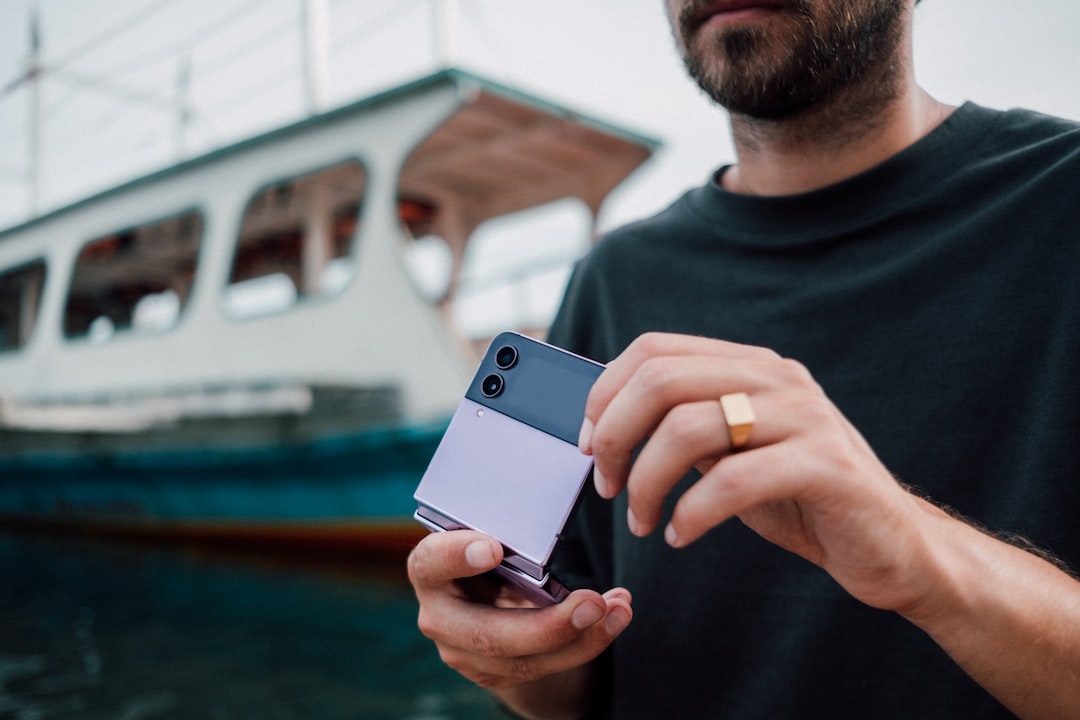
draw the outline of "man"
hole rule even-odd
[[[610,364],[590,394],[579,445],[595,459],[596,493],[585,498],[560,568],[578,590],[558,606],[535,611],[505,593],[491,605],[479,602],[468,581],[500,562],[499,543],[472,531],[436,534],[419,543],[408,564],[420,604],[420,628],[437,643],[444,660],[524,717],[815,717],[1080,717],[1080,585],[1046,551],[1080,565],[1080,409],[1073,376],[1080,365],[1080,244],[1072,215],[1080,200],[1080,127],[1031,113],[942,106],[916,85],[911,55],[913,0],[667,0],[669,17],[690,73],[730,114],[738,161],[658,215],[605,237],[577,269],[550,340]]]

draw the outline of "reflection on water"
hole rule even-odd
[[[176,718],[357,718],[419,720],[497,717],[487,696],[441,665],[433,646],[415,630],[416,604],[403,573],[401,560],[379,566],[357,563],[315,566],[310,561],[270,562],[263,558],[84,539],[0,534],[0,719],[39,720],[58,718],[129,720]]]

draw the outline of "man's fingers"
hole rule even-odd
[[[556,608],[513,611],[506,615],[503,626],[493,631],[504,642],[492,642],[492,635],[487,634],[473,647],[440,644],[440,653],[444,662],[479,684],[492,687],[513,685],[583,665],[601,654],[626,627],[633,618],[626,591],[622,593],[609,593],[602,600],[606,606],[593,624],[581,631],[574,630],[567,637],[565,628],[556,628],[560,621],[539,617]],[[504,636],[508,630],[521,640],[520,644]],[[538,651],[514,653],[514,649],[534,649]],[[563,603],[572,601],[573,596]]]
[[[518,657],[551,653],[578,640],[581,635],[602,631],[608,613],[617,605],[630,607],[625,600],[617,599],[610,602],[594,591],[578,590],[561,603],[538,609],[500,608],[454,599],[454,612],[442,612],[446,609],[437,605],[421,608],[419,623],[422,632],[432,639],[482,657]]]
[[[456,579],[475,576],[491,570],[501,562],[503,555],[502,547],[496,540],[482,533],[468,530],[431,533],[422,539],[409,555],[407,566],[410,580],[418,592],[442,586]]]
[[[443,661],[466,677],[484,686],[508,686],[582,665],[599,655],[626,627],[632,616],[629,592],[618,587],[603,595],[591,590],[576,590],[561,603],[542,608],[500,607],[473,600],[461,587],[461,582],[495,568],[504,556],[501,546],[494,539],[479,532],[460,530],[434,533],[424,538],[409,555],[408,573],[419,600],[418,626],[421,632],[436,643]]]
[[[628,379],[597,421],[592,432],[591,444],[597,470],[602,482],[601,494],[610,497],[618,493],[627,482],[635,448],[656,431],[665,420],[682,406],[700,402],[717,402],[723,394],[739,391],[755,395],[768,385],[769,366],[755,361],[741,364],[718,362],[714,357],[690,356],[648,360]],[[727,436],[722,414],[714,413],[714,427],[720,440]]]
[[[595,474],[599,476],[598,488],[605,497],[612,497],[623,488],[627,480],[634,450],[661,422],[670,409],[678,405],[700,399],[702,381],[716,381],[709,361],[695,356],[645,361],[627,378],[596,421],[592,431],[591,448],[595,461]]]
[[[741,345],[724,341],[693,336],[661,333],[646,333],[638,338],[618,357],[609,363],[594,385],[589,395],[585,415],[592,424],[601,416],[613,398],[643,363],[652,358],[670,356],[697,356],[721,359],[726,357],[750,360],[766,360],[780,357],[774,352],[765,348]],[[582,449],[584,453],[592,452],[587,440],[592,436],[585,438]]]
[[[638,535],[645,535],[652,531],[661,518],[664,498],[691,468],[706,460],[714,460],[728,455],[732,449],[726,420],[718,399],[678,405],[671,409],[641,448],[629,472],[627,487],[631,530]],[[783,397],[777,393],[763,393],[751,395],[751,402],[760,420],[755,421],[745,451],[776,443],[797,433],[800,427]]]
[[[812,448],[802,442],[785,446],[773,445],[729,456],[717,463],[680,497],[674,508],[665,536],[668,543],[681,548],[697,539],[710,529],[733,517],[770,503],[800,499],[800,494],[813,485],[805,482],[806,476],[823,476],[825,468],[813,468]]]
[[[448,586],[458,579],[479,575],[496,567],[503,557],[499,542],[482,533],[466,530],[433,533],[423,539],[409,556],[408,573],[418,595],[424,596],[418,620],[421,631],[431,639],[476,655],[488,657],[535,655],[550,652],[573,641],[581,634],[605,620],[611,605],[629,606],[629,596],[616,593],[611,601],[591,590],[577,590],[561,603],[544,608],[502,608],[469,601],[456,592],[446,592]]]

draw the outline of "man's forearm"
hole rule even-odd
[[[936,552],[933,566],[938,582],[934,582],[935,592],[913,607],[904,609],[902,614],[929,634],[974,679],[1014,713],[1023,718],[1080,718],[1080,582],[1035,554],[996,539],[925,503]]]

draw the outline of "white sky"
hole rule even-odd
[[[176,157],[174,114],[169,111],[180,56],[191,57],[191,94],[195,115],[185,144],[191,155],[301,116],[299,0],[39,0],[44,65],[61,67],[43,83],[41,205],[52,208],[118,181],[167,165]],[[653,211],[732,156],[725,120],[683,75],[662,14],[662,0],[454,0],[450,52],[455,64],[662,139],[665,148],[611,203],[602,221],[607,226]],[[1021,105],[1080,119],[1080,84],[1076,80],[1080,27],[1080,4],[1075,0],[923,0],[916,29],[919,78],[931,91],[947,101],[974,100],[996,107]],[[431,30],[431,0],[330,0],[330,102],[337,105],[434,70],[438,63]],[[28,95],[25,86],[0,97],[0,227],[24,218],[28,209],[23,176],[27,155]],[[29,0],[0,0],[0,89],[19,75],[28,54]],[[122,95],[156,97],[161,107]],[[107,80],[110,85],[94,85],[78,78]]]
[[[301,0],[0,0],[0,227],[16,223],[29,213],[26,183],[29,94],[25,85],[3,92],[23,71],[29,51],[29,9],[35,1],[40,9],[43,65],[51,69],[42,83],[43,111],[40,210],[46,210],[172,163],[178,157],[173,100],[181,57],[190,59],[190,98],[194,116],[184,140],[186,157],[299,118],[303,111],[299,37]],[[732,156],[725,116],[702,97],[682,71],[658,0],[329,0],[329,104],[338,105],[433,71],[440,65],[431,17],[433,2],[446,2],[451,16],[448,53],[453,64],[662,140],[664,145],[653,160],[612,196],[601,219],[602,229],[658,210]],[[1080,120],[1080,85],[1075,78],[1080,34],[1080,3],[1075,0],[923,0],[916,22],[917,77],[934,94],[950,103],[971,99],[993,107],[1025,106]]]

